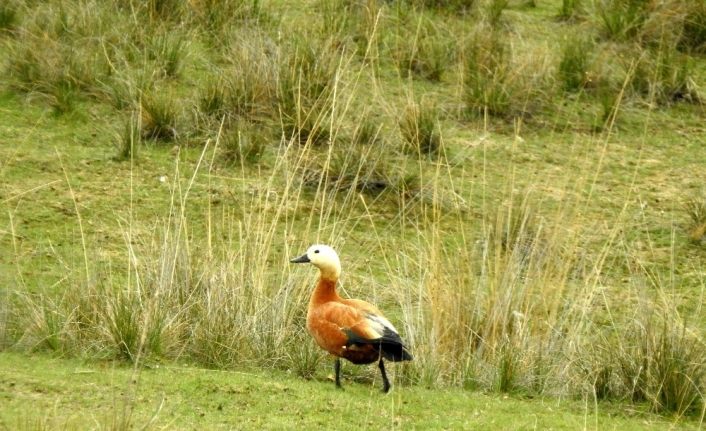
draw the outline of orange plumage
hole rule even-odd
[[[336,357],[335,367],[336,383],[340,388],[340,358],[344,358],[355,364],[369,364],[377,361],[383,378],[383,389],[386,393],[390,387],[384,367],[383,358],[393,361],[403,361],[412,359],[393,325],[387,320],[377,308],[367,302],[355,299],[343,299],[336,293],[336,285],[340,272],[340,262],[334,250],[325,245],[316,245],[309,248],[307,253],[291,261],[295,263],[312,263],[320,269],[320,277],[309,304],[307,316],[307,328],[314,338],[318,345]]]

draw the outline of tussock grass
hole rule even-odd
[[[419,15],[417,19],[407,18],[410,22],[407,27],[402,27],[397,35],[392,50],[392,55],[402,76],[412,75],[432,81],[440,81],[446,72],[453,69],[456,53],[456,47],[452,35],[437,26],[423,15]]]
[[[220,138],[221,158],[224,162],[237,165],[242,164],[256,164],[262,159],[266,149],[268,136],[257,131],[255,126],[244,123],[240,123],[229,129]]]
[[[687,229],[690,239],[696,242],[702,241],[705,236],[706,238],[706,199],[702,197],[694,197],[687,200],[684,204],[684,208],[689,218],[690,223]]]
[[[140,104],[140,115],[141,133],[143,138],[169,142],[175,140],[178,136],[177,126],[179,122],[179,109],[175,96],[168,91],[156,91],[143,95]]]
[[[509,114],[512,110],[512,93],[510,87],[510,48],[503,36],[496,32],[480,32],[474,36],[466,49],[464,84],[466,106],[470,111],[478,113],[487,112],[493,115],[503,116]]]
[[[429,102],[418,103],[410,101],[400,118],[400,130],[410,152],[419,156],[433,156],[438,154],[442,148],[442,139],[440,134],[439,117],[438,108]]]
[[[582,17],[585,13],[581,0],[562,0],[560,9],[556,17],[561,20],[568,21],[576,20]]]
[[[581,89],[586,85],[589,78],[589,74],[591,57],[594,46],[592,41],[583,37],[572,37],[564,43],[562,54],[558,69],[559,79],[562,83],[563,89],[567,91],[577,91]]]
[[[602,31],[605,37],[615,40],[630,40],[639,36],[642,28],[649,15],[649,2],[642,0],[606,0],[601,2],[596,3],[596,12],[602,25]]]
[[[9,1],[4,3],[0,7],[0,34],[4,34],[11,33],[15,28],[19,20],[18,18],[19,8],[17,3]]]
[[[130,160],[136,158],[142,141],[141,126],[140,121],[141,117],[138,112],[136,112],[129,116],[123,127],[122,134],[118,136],[118,141],[117,145],[118,149],[118,153],[116,157],[119,160]]]

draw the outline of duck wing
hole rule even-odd
[[[380,354],[388,360],[396,361],[411,360],[412,356],[406,349],[396,329],[375,307],[363,301],[353,300],[347,300],[340,302],[331,302],[320,305],[310,311],[307,321],[307,327],[321,347],[335,355],[343,357],[357,363],[364,363],[371,362],[379,358]]]

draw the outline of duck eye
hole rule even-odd
[[[313,252],[316,254],[318,254],[320,251],[318,249]]]

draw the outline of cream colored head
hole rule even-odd
[[[334,249],[329,246],[317,244],[310,247],[305,254],[297,258],[291,259],[290,262],[295,263],[311,263],[319,269],[322,277],[331,280],[336,280],[339,278],[341,271],[341,266],[339,258]]]

